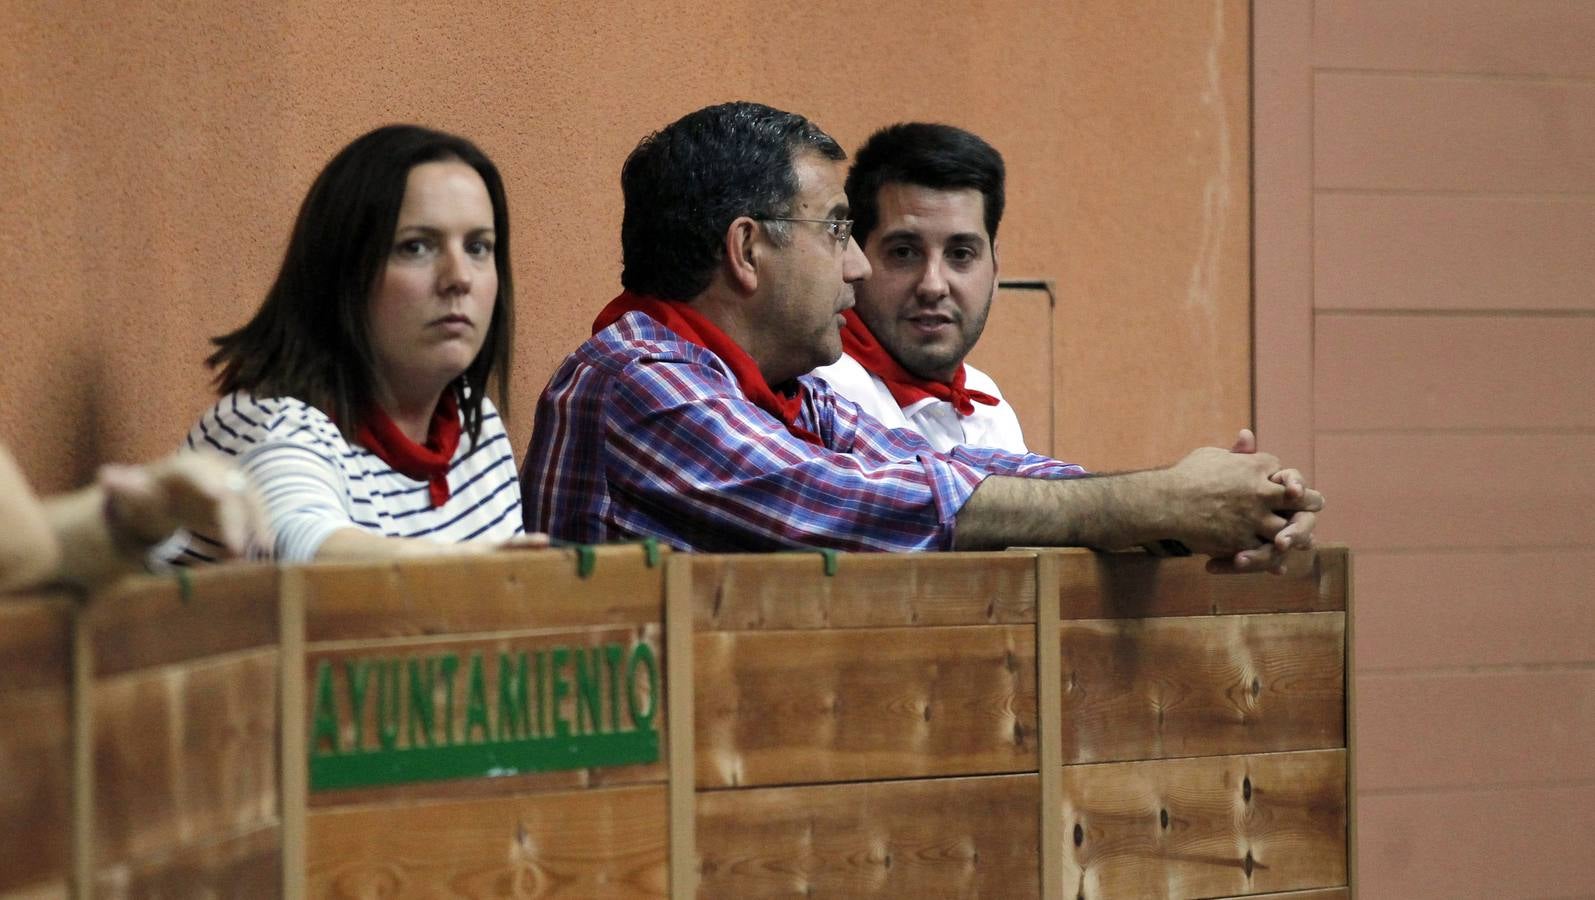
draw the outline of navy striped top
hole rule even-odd
[[[502,541],[522,531],[522,511],[514,458],[501,417],[485,398],[481,433],[474,445],[463,436],[448,475],[450,498],[440,508],[431,506],[427,483],[396,472],[369,450],[347,442],[329,417],[319,409],[291,397],[257,398],[239,391],[221,398],[196,424],[187,437],[188,448],[215,452],[231,457],[248,475],[263,499],[272,533],[270,545],[251,548],[250,557],[288,562],[310,561],[329,534],[350,527],[385,536],[429,539],[449,543],[477,540]],[[216,561],[224,552],[220,544],[203,535],[181,530],[153,552],[157,562],[186,565]]]

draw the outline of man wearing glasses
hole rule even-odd
[[[564,540],[584,543],[654,537],[681,549],[724,552],[812,548],[851,550],[973,549],[1025,544],[1123,547],[1170,538],[1244,571],[1279,568],[1286,549],[1308,545],[1322,498],[1269,456],[1203,448],[1168,469],[1095,477],[1061,460],[966,446],[941,454],[909,429],[888,429],[806,372],[840,357],[842,313],[853,304],[852,285],[869,276],[869,263],[852,238],[843,181],[844,153],[832,138],[802,117],[748,102],[699,109],[643,140],[623,165],[623,291],[597,316],[593,336],[562,363],[543,392],[521,477],[527,527]]]
[[[945,124],[903,123],[878,130],[858,151],[845,184],[855,222],[854,236],[869,261],[872,275],[855,286],[857,306],[846,314],[843,342],[844,354],[837,362],[814,371],[838,392],[890,427],[912,428],[940,451],[967,444],[1024,453],[1028,451],[1016,413],[989,376],[964,362],[982,333],[998,282],[997,232],[1005,201],[1005,170],[1001,155],[977,135]]]

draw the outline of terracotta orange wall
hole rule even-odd
[[[1249,418],[1248,5],[1241,0],[1123,5],[1116,0],[1051,3],[817,3],[525,4],[514,15],[434,4],[217,3],[6,3],[0,46],[0,132],[5,223],[0,262],[7,293],[0,360],[0,432],[39,486],[54,490],[90,477],[99,460],[150,457],[174,447],[207,400],[206,339],[245,320],[272,278],[296,205],[324,160],[354,135],[383,122],[408,119],[469,134],[494,156],[507,176],[515,231],[520,323],[511,434],[524,447],[536,392],[618,284],[619,164],[639,136],[706,102],[748,97],[807,113],[852,148],[875,126],[908,117],[946,120],[981,132],[1008,156],[1012,199],[1001,242],[1004,273],[1056,279],[1060,295],[1053,370],[1059,452],[1094,466],[1153,464],[1199,442],[1219,442]],[[1008,355],[1045,354],[1045,341],[1026,330],[984,349]]]

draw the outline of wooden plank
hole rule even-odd
[[[701,896],[748,898],[777,897],[999,897],[1008,900],[1037,897],[1038,775],[1016,775],[700,792],[697,836],[701,873]]]
[[[1064,759],[1071,763],[1344,747],[1344,615],[1336,612],[1274,615],[1065,622],[1062,629]]]
[[[1321,430],[1515,429],[1595,428],[1595,407],[1587,388],[1595,379],[1595,318],[1542,318],[1391,316],[1365,317],[1322,316],[1317,320],[1315,403]]]
[[[1358,851],[1358,769],[1361,759],[1360,733],[1357,725],[1358,705],[1357,676],[1358,672],[1355,648],[1357,644],[1359,623],[1358,596],[1356,590],[1357,565],[1348,557],[1348,588],[1345,627],[1345,717],[1347,760],[1346,764],[1347,776],[1344,794],[1347,801],[1348,810],[1346,828],[1347,866],[1347,885],[1353,888],[1359,886],[1360,866]]]
[[[1595,781],[1595,668],[1557,670],[1364,674],[1357,683],[1360,701],[1358,727],[1364,753],[1360,760],[1359,782],[1363,791],[1480,787],[1523,782]]]
[[[307,708],[305,678],[305,587],[302,567],[283,572],[280,582],[281,595],[278,602],[279,658],[279,703],[278,707],[280,776],[279,799],[281,828],[280,881],[282,896],[287,900],[302,900],[305,896],[308,771],[306,724],[302,711]]]
[[[1037,666],[1041,797],[1040,812],[1041,870],[1041,897],[1045,900],[1063,900],[1065,895],[1062,862],[1062,823],[1060,817],[1050,812],[1062,808],[1062,681],[1061,642],[1050,638],[1061,630],[1059,576],[1061,554],[1049,553],[1037,557],[1038,637]]]
[[[1325,194],[1316,198],[1313,243],[1314,300],[1319,310],[1590,310],[1595,302],[1589,287],[1588,259],[1595,248],[1595,201],[1573,197],[1491,197],[1469,196]]]
[[[695,771],[696,750],[693,726],[696,716],[694,701],[695,671],[693,653],[694,629],[692,580],[693,568],[689,558],[677,555],[667,563],[666,584],[666,645],[665,662],[667,705],[673,712],[668,721],[669,893],[671,897],[693,897],[697,895]]]
[[[1312,59],[1317,65],[1342,68],[1419,70],[1464,73],[1547,75],[1569,77],[1595,77],[1595,61],[1588,49],[1595,44],[1595,7],[1583,0],[1534,0],[1505,3],[1494,0],[1405,0],[1399,4],[1375,0],[1318,0],[1314,5]]]
[[[1590,573],[1595,571],[1595,550],[1555,550],[1387,553],[1359,552],[1355,590],[1366,601],[1358,612],[1365,626],[1353,646],[1361,671],[1486,666],[1585,663],[1593,656],[1590,635],[1595,634],[1595,604],[1590,603]]]
[[[700,788],[1036,770],[1037,763],[1034,630],[1023,625],[817,631],[699,633],[695,643],[696,774]]]
[[[1590,835],[1595,832],[1595,786],[1587,783],[1461,791],[1432,791],[1386,794],[1364,792],[1359,799],[1359,885],[1371,896],[1410,898],[1447,897],[1549,898],[1587,897],[1595,893],[1595,867],[1590,864]]]
[[[188,665],[122,675],[97,681],[93,687],[96,869],[100,872],[125,862],[155,857],[224,833],[238,832],[276,821],[278,813],[277,650],[252,651]]]
[[[73,616],[72,635],[71,742],[72,786],[72,873],[71,884],[74,898],[90,897],[95,883],[95,865],[98,858],[97,837],[96,729],[93,715],[94,667],[91,632],[84,615],[78,614]]]
[[[0,733],[0,852],[6,861],[0,868],[0,896],[50,888],[65,891],[71,869],[72,798],[71,710],[69,693],[65,687],[56,690],[0,691],[0,722],[6,723]]]
[[[696,624],[700,630],[739,630],[882,627],[901,625],[974,625],[1034,622],[1035,564],[1022,553],[963,553],[955,554],[838,554],[835,576],[825,577],[820,554],[784,554],[692,557]]]
[[[201,841],[155,857],[121,863],[99,872],[95,896],[100,898],[191,897],[282,897],[281,831],[276,822],[214,839],[207,836]]]
[[[308,895],[316,897],[419,896],[510,896],[527,898],[668,897],[666,787],[658,785],[421,804],[312,811],[309,817]]]
[[[72,603],[64,598],[8,596],[0,598],[0,723],[0,859],[0,896],[66,893],[72,870],[72,706],[71,701]]]
[[[143,577],[124,579],[94,598],[88,612],[93,635],[96,675],[100,677],[277,644],[277,618],[278,574],[276,568],[260,564],[204,568],[180,574],[191,585],[186,598],[179,578]]]
[[[68,687],[71,681],[72,618],[77,605],[70,597],[63,595],[0,595],[0,691],[24,691],[36,689],[58,689]]]
[[[305,568],[307,641],[315,642],[522,630],[530,627],[559,628],[632,624],[661,621],[662,567],[645,565],[643,549],[637,546],[593,547],[593,570],[585,577],[578,573],[577,549],[507,552],[465,561],[445,559],[408,561],[386,565],[319,565]]]
[[[1346,758],[1344,749],[1293,753],[1130,762],[1065,767],[1064,823],[1069,845],[1065,860],[1065,879],[1080,899],[1212,897],[1346,885]]]
[[[1415,549],[1589,547],[1595,527],[1595,484],[1595,434],[1322,434],[1318,441],[1319,485],[1332,505],[1318,532],[1322,539],[1348,542],[1362,550]],[[1554,478],[1482,478],[1484,471],[1556,473]]]
[[[1314,97],[1314,150],[1315,184],[1317,188],[1558,193],[1595,191],[1595,96],[1595,83],[1329,73],[1316,75]]]
[[[1242,613],[1325,611],[1344,609],[1346,549],[1324,546],[1315,551],[1292,552],[1286,576],[1246,575],[1212,575],[1205,573],[1205,557],[1156,558],[1139,551],[1098,555],[1085,551],[1042,551],[1060,556],[1061,616],[1065,619],[1137,618]]]

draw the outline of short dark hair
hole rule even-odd
[[[858,151],[847,178],[845,188],[854,222],[853,233],[862,247],[878,223],[878,193],[888,183],[903,183],[937,190],[978,189],[984,197],[984,222],[989,240],[995,241],[1005,202],[1005,165],[998,151],[975,134],[953,126],[934,123],[900,123],[877,130]]]
[[[293,396],[319,408],[351,439],[375,404],[374,381],[376,362],[367,327],[368,302],[389,256],[410,170],[423,163],[457,159],[477,171],[485,184],[493,207],[498,291],[483,348],[452,387],[473,444],[480,432],[483,397],[494,380],[501,408],[508,413],[508,379],[514,328],[509,224],[504,186],[497,168],[481,150],[462,137],[413,125],[397,124],[381,127],[356,139],[331,159],[312,185],[298,213],[278,276],[252,319],[239,329],[212,339],[217,348],[207,360],[221,395],[242,389],[263,396]]]
[[[722,257],[724,239],[731,222],[739,216],[763,217],[789,215],[799,187],[793,161],[798,152],[815,152],[830,160],[845,160],[846,153],[835,140],[804,117],[752,102],[733,102],[700,109],[643,138],[627,159],[620,174],[625,204],[621,233],[623,260],[622,284],[631,291],[673,300],[686,300],[704,291]]]

